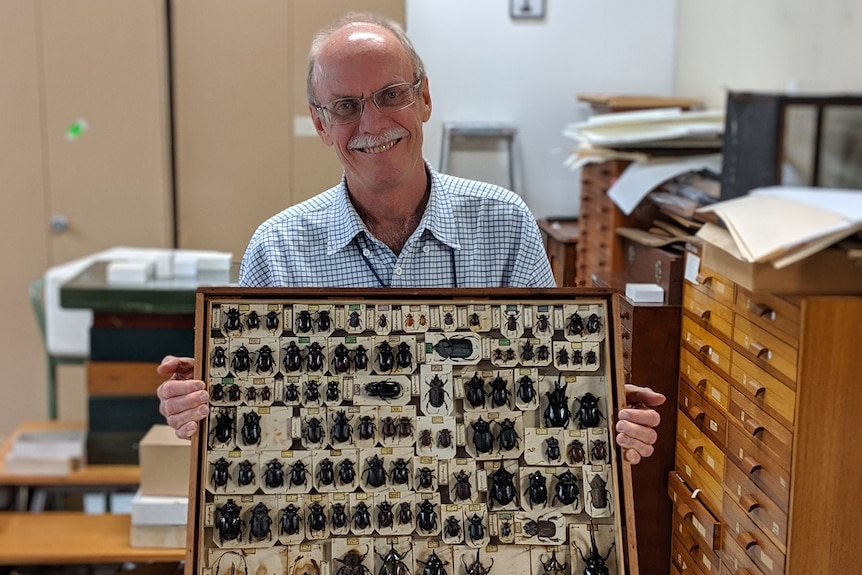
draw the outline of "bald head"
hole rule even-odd
[[[327,28],[317,33],[312,41],[308,59],[307,84],[307,96],[309,104],[315,105],[320,104],[316,92],[316,88],[322,69],[321,62],[326,63],[328,58],[349,58],[370,50],[392,50],[393,43],[398,46],[398,56],[408,59],[413,69],[413,76],[416,81],[425,77],[424,64],[401,27],[393,21],[373,14],[363,13],[351,13],[340,19]]]

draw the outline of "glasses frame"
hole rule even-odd
[[[407,82],[401,82],[389,85],[382,88],[365,97],[348,97],[336,98],[325,104],[319,105],[315,103],[314,107],[321,119],[332,125],[346,125],[357,121],[361,118],[364,111],[366,102],[370,100],[381,113],[388,114],[394,113],[410,107],[416,102],[415,92],[420,88],[422,81],[421,77],[413,83]],[[413,99],[407,104],[399,108],[382,108],[378,103],[377,98],[393,88],[400,86],[409,86],[414,95]],[[359,112],[355,119],[345,120],[335,115],[331,112],[330,107],[334,104],[346,100],[357,100],[359,103]]]

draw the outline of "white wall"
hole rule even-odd
[[[576,103],[577,92],[643,93],[669,96],[673,93],[677,0],[652,0],[643,3],[624,0],[546,0],[546,17],[541,20],[512,20],[509,16],[509,0],[407,0],[407,31],[426,64],[433,103],[432,117],[425,130],[424,156],[434,165],[439,165],[442,121],[491,121],[513,123],[518,127],[523,163],[523,197],[537,217],[577,214],[579,205],[579,175],[561,166],[571,142],[560,134],[565,123],[584,119],[589,108]]]

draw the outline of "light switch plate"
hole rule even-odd
[[[545,14],[545,8],[546,0],[510,0],[510,16],[514,19],[535,19],[544,18]]]

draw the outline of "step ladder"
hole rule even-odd
[[[520,159],[515,149],[515,140],[518,128],[512,124],[484,122],[444,122],[441,150],[440,167],[441,172],[457,176],[485,181],[499,185],[520,194],[519,183],[521,172]],[[498,155],[505,153],[505,168],[501,170]],[[453,162],[453,152],[464,152],[458,155],[463,156],[460,162]],[[472,163],[467,160],[467,152],[477,152]],[[494,160],[489,162],[489,156]]]

